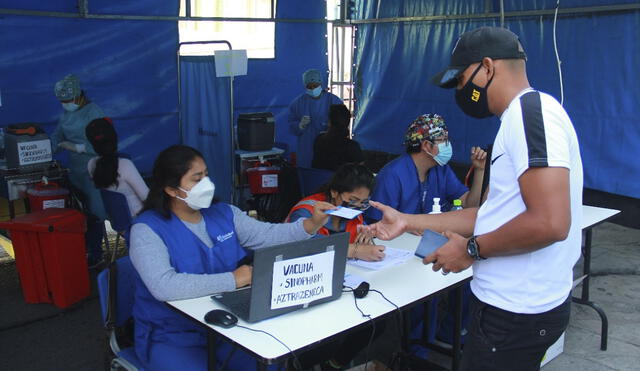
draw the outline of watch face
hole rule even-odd
[[[472,258],[477,260],[478,259],[478,255],[477,246],[475,240],[475,238],[472,238],[468,240],[467,247],[467,251],[468,253]]]

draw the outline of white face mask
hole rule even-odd
[[[204,177],[194,186],[189,191],[179,188],[187,194],[187,198],[182,198],[179,196],[175,197],[179,199],[185,201],[190,208],[194,210],[199,210],[203,208],[208,208],[211,204],[214,194],[215,190],[215,186],[213,182],[208,177]]]
[[[62,103],[62,105],[63,109],[69,112],[73,112],[77,110],[78,110],[79,106],[78,104],[71,102],[67,103]]]

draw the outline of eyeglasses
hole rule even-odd
[[[342,204],[343,207],[345,207],[362,211],[364,211],[371,207],[369,198],[363,200],[359,201],[348,201],[350,202],[344,201]]]

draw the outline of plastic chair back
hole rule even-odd
[[[126,235],[132,223],[131,213],[125,196],[121,193],[104,189],[100,189],[104,205],[110,222],[113,229],[121,234]]]
[[[117,327],[123,326],[132,315],[134,296],[135,271],[129,257],[125,256],[117,260],[111,265],[99,273],[97,277],[97,281],[103,319],[106,324],[107,316],[111,316],[112,323]],[[109,313],[110,308],[113,312]],[[111,303],[111,308],[108,307]]]
[[[111,351],[117,356],[112,361],[112,370],[114,365],[118,365],[128,370],[142,370],[141,363],[137,357],[132,346],[122,349],[118,343],[115,328],[124,327],[132,316],[134,297],[134,293],[135,271],[129,257],[126,256],[119,259],[98,274],[97,279],[97,283],[103,321],[109,334]]]
[[[309,196],[315,192],[324,184],[330,180],[334,173],[334,172],[329,170],[312,168],[298,167],[297,170],[298,174],[298,178],[300,186],[300,190],[303,197]]]

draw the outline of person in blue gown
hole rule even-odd
[[[328,127],[328,121],[329,109],[331,105],[343,103],[341,99],[333,94],[323,89],[323,83],[320,71],[313,69],[309,69],[303,73],[302,79],[306,91],[297,97],[289,106],[289,120],[288,118],[290,132],[297,137],[296,162],[298,166],[310,168],[312,163],[314,143],[316,138],[320,132],[326,131]]]
[[[87,164],[89,160],[97,155],[85,134],[86,126],[95,119],[106,117],[104,113],[98,105],[90,101],[80,86],[80,82],[77,76],[69,74],[55,84],[54,91],[56,97],[60,102],[64,110],[51,137],[51,145],[54,153],[63,150],[69,151],[69,180],[74,187],[81,192],[88,211],[87,218],[86,244],[87,246],[89,266],[97,264],[102,258],[102,251],[101,247],[103,234],[103,221],[107,218],[100,193],[95,187],[87,169]]]

